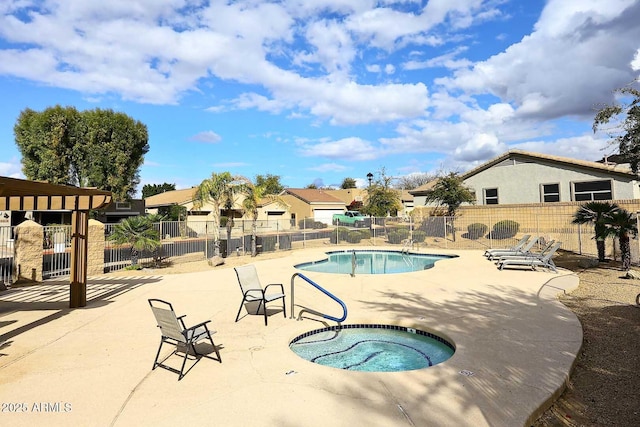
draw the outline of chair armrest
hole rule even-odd
[[[186,324],[185,326],[184,318],[187,316],[185,315],[181,315],[183,316],[178,316],[177,318],[180,322],[183,328],[183,329],[187,329]]]
[[[193,330],[197,329],[199,327],[204,326],[212,321],[210,320],[206,320],[208,321],[205,321],[185,329]]]
[[[267,290],[270,286],[276,286],[280,287],[282,295],[283,293],[284,295],[284,289],[282,284],[278,284],[272,283],[274,284],[268,284],[264,289],[265,294]]]

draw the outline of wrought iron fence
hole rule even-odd
[[[597,253],[592,225],[576,225],[571,223],[572,216],[541,213],[515,217],[491,217],[488,213],[478,214],[464,212],[456,217],[434,216],[421,218],[401,217],[368,218],[364,224],[352,225],[327,224],[307,218],[294,222],[282,220],[259,221],[235,220],[229,236],[225,226],[216,230],[213,221],[167,221],[154,224],[161,238],[161,248],[156,251],[143,251],[133,260],[130,245],[117,245],[109,239],[115,224],[105,224],[104,272],[126,268],[134,261],[146,266],[165,259],[175,262],[210,258],[218,251],[222,257],[251,254],[254,228],[256,251],[260,253],[316,247],[361,246],[408,247],[422,250],[437,249],[483,249],[508,246],[525,233],[540,238],[540,245],[550,240],[561,241],[563,250],[596,257]],[[43,253],[43,278],[69,275],[71,226],[48,226],[44,228]],[[0,281],[10,284],[14,275],[14,227],[0,227]],[[617,260],[620,256],[619,243],[614,239],[607,239],[607,256]],[[640,241],[636,237],[631,239],[632,261],[634,265],[640,265]]]

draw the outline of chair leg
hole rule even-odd
[[[186,344],[185,353],[178,380],[180,380],[183,378],[184,374],[183,374],[186,363],[188,356],[188,350],[191,345],[193,348],[193,343],[189,343],[187,345]]]
[[[236,317],[235,322],[237,322],[239,318],[241,312],[244,304],[245,302],[245,300],[244,297],[241,303]]]
[[[283,304],[283,314],[286,319],[286,306],[285,299],[284,297],[282,298]]]
[[[265,327],[267,324],[267,314],[266,301],[263,299],[260,303],[258,307],[258,313],[261,305],[262,307],[263,305],[263,311],[264,315]]]
[[[158,362],[157,363],[161,350],[161,349],[164,343],[164,339],[161,338],[160,346],[159,346],[154,362],[152,369],[153,370],[159,365]]]
[[[209,339],[217,356],[220,363],[222,362],[220,354],[212,338],[211,334],[207,327],[207,331]]]

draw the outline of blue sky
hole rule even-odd
[[[513,148],[596,161],[616,149],[607,145],[607,134],[593,134],[591,127],[596,107],[614,101],[612,90],[637,80],[640,69],[640,3],[636,0],[394,0],[235,0],[111,0],[105,3],[82,0],[3,0],[0,9],[0,175],[22,177],[19,151],[14,144],[13,125],[24,108],[39,110],[58,104],[83,109],[104,108],[123,112],[148,126],[150,150],[141,169],[141,184],[175,183],[178,189],[197,185],[213,172],[227,171],[253,178],[258,174],[276,174],[287,187],[337,186],[348,176],[364,186],[367,173],[384,169],[389,176],[466,170]]]

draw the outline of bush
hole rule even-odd
[[[480,223],[473,223],[467,226],[468,233],[468,238],[474,240],[478,239],[486,234],[488,230],[488,226],[484,224]]]
[[[426,232],[419,230],[417,230],[413,232],[413,241],[417,243],[421,243],[425,241],[426,236]]]
[[[316,221],[313,224],[313,229],[323,229],[328,227],[328,225],[322,222]]]
[[[299,229],[321,229],[326,228],[329,226],[327,224],[317,221],[316,221],[312,218],[306,218],[299,221],[298,220],[298,225]]]
[[[350,231],[347,235],[345,240],[349,243],[360,243],[360,242],[362,238],[362,234],[358,231]]]
[[[393,231],[388,232],[387,234],[387,238],[390,244],[398,244],[409,237],[409,230],[400,228]]]
[[[371,239],[371,230],[367,229],[361,229],[357,231],[357,232],[361,234],[361,238],[364,239]]]
[[[518,233],[519,229],[519,223],[515,221],[511,220],[503,220],[494,224],[493,228],[491,232],[491,238],[496,239],[501,239],[512,238]]]
[[[330,235],[330,242],[334,244],[338,243],[338,242],[346,240],[349,233],[349,229],[344,227],[337,227]]]

